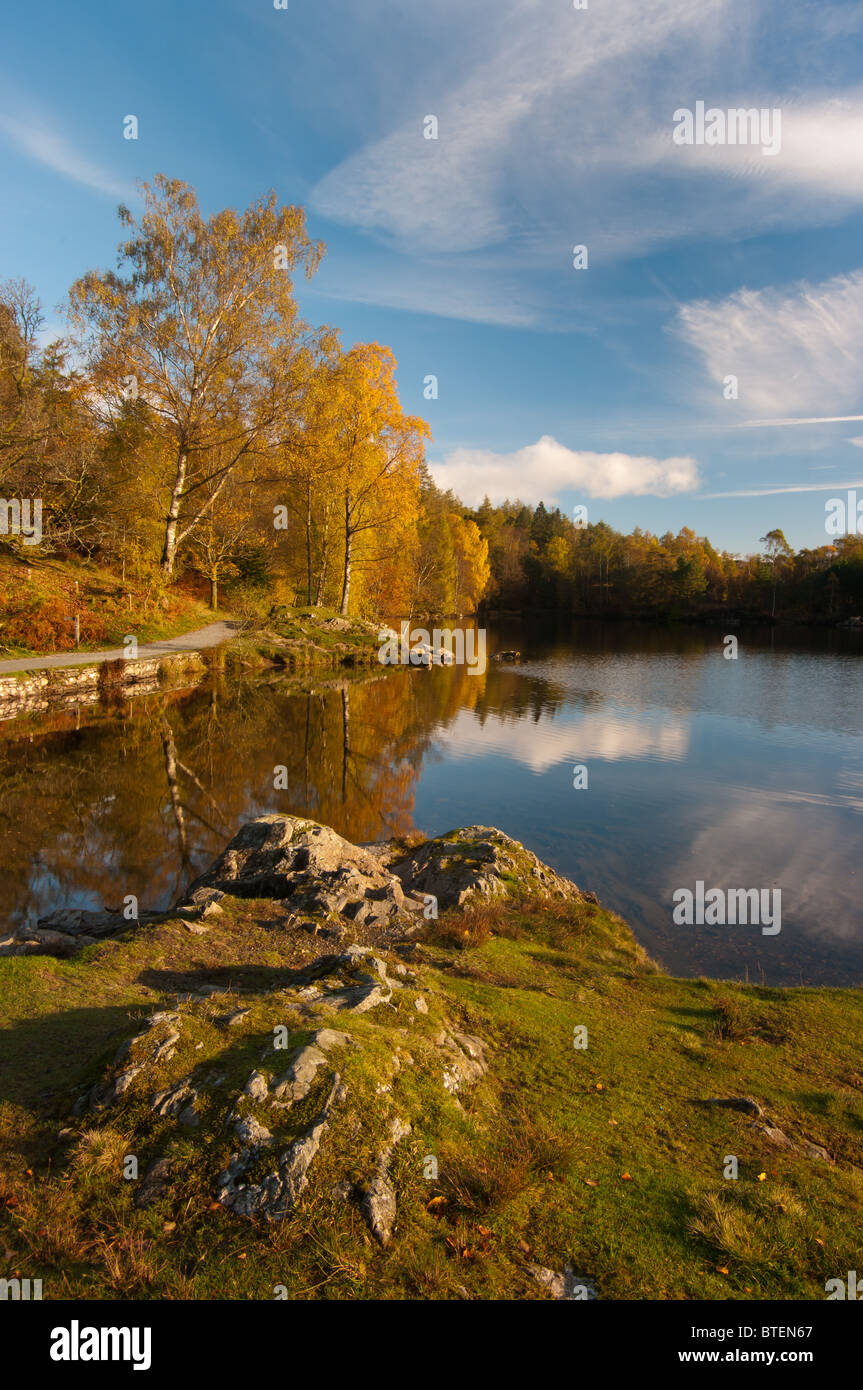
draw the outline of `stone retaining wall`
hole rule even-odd
[[[53,703],[89,704],[98,702],[103,695],[113,691],[125,693],[144,685],[154,690],[163,685],[175,685],[181,682],[196,684],[207,670],[202,656],[195,652],[182,652],[158,658],[98,663],[85,666],[55,668],[22,672],[14,676],[0,677],[0,719],[8,719],[20,713],[39,712]]]

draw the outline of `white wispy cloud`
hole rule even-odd
[[[692,57],[692,47],[706,51],[704,27],[728,9],[730,0],[620,0],[579,13],[501,0],[498,23],[486,25],[486,51],[467,79],[430,102],[429,110],[439,121],[439,139],[423,139],[423,110],[415,108],[398,128],[362,148],[327,174],[309,195],[313,210],[333,220],[384,233],[401,245],[438,252],[458,252],[497,245],[513,234],[526,238],[534,255],[541,251],[547,225],[569,193],[581,193],[579,213],[589,214],[585,227],[596,227],[593,196],[583,199],[584,179],[624,181],[649,143],[641,132],[645,94],[639,84],[650,83],[650,61],[658,62],[668,44]],[[607,240],[626,235],[628,205],[615,210]]]
[[[741,409],[762,417],[766,414],[788,416],[807,409],[825,418],[826,412],[858,407],[863,401],[863,269],[814,285],[803,282],[787,290],[740,290],[719,302],[695,301],[680,308],[674,327],[680,336],[700,354],[709,377],[720,384],[729,373],[737,376]],[[808,423],[805,419],[788,419],[770,423]]]
[[[768,200],[778,202],[777,195],[803,194],[815,212],[815,200],[819,200],[823,214],[825,198],[844,204],[863,202],[863,163],[858,156],[863,143],[863,91],[858,89],[836,96],[806,101],[785,101],[780,93],[768,98],[729,91],[722,102],[706,103],[723,110],[736,109],[778,110],[780,140],[777,154],[764,157],[759,144],[674,145],[667,131],[657,131],[654,154],[658,163],[675,163],[702,173],[712,173],[751,183],[757,188],[762,209]]]
[[[833,423],[839,423],[863,420],[863,415],[840,415],[833,416],[790,417],[767,419],[756,419],[742,422],[737,428],[805,426]],[[861,437],[851,439],[847,442],[854,444],[861,444]]]
[[[834,492],[863,487],[863,480],[853,480],[846,482],[832,482],[828,484],[786,484],[699,494],[695,500],[710,500],[734,498],[745,498],[815,492]]]
[[[407,263],[393,254],[385,267],[371,261],[364,264],[352,253],[324,262],[308,296],[377,306],[447,318],[506,327],[531,328],[540,327],[543,317],[541,303],[527,284],[510,275],[500,274],[493,279],[472,273],[469,267],[440,265],[432,261]]]
[[[66,178],[88,187],[101,194],[128,201],[135,197],[135,188],[88,159],[66,139],[42,125],[21,121],[0,113],[0,129],[21,152]]]
[[[423,257],[449,258],[454,280],[447,292],[445,269],[439,279],[448,313],[498,323],[506,274],[552,273],[554,288],[543,286],[535,319],[547,327],[567,327],[571,311],[560,299],[559,271],[568,265],[567,247],[588,244],[593,267],[647,253],[670,243],[702,242],[836,220],[863,202],[863,88],[826,93],[807,91],[787,53],[779,63],[751,38],[774,19],[774,0],[749,0],[745,8],[729,0],[608,0],[581,12],[517,0],[499,0],[495,22],[486,14],[455,29],[450,0],[426,0],[425,12],[442,5],[441,23],[471,54],[449,89],[438,71],[432,81],[405,85],[404,116],[389,130],[371,132],[364,145],[329,171],[310,192],[310,208],[332,221],[352,226],[416,259],[421,273],[398,288],[400,306],[428,312]],[[782,148],[772,159],[749,147],[680,146],[673,143],[673,112],[700,99],[725,108],[782,108]],[[787,19],[808,35],[810,65],[820,78],[822,49],[844,31],[828,21],[842,10],[824,0],[816,17],[802,0],[785,0]],[[479,250],[486,254],[465,290],[454,269]],[[439,119],[439,140],[423,139],[423,117],[430,113]],[[796,99],[787,101],[783,89],[784,61]],[[379,301],[394,302],[379,281]],[[576,312],[582,322],[590,310],[580,303]]]
[[[619,453],[599,453],[571,450],[546,434],[533,444],[507,454],[478,449],[459,448],[449,453],[443,462],[429,465],[435,480],[442,488],[451,488],[469,505],[478,505],[486,495],[494,502],[518,498],[527,504],[558,503],[563,492],[573,492],[584,497],[600,499],[650,495],[664,497],[695,491],[699,484],[697,460],[689,457],[659,459]]]

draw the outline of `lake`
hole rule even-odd
[[[321,679],[304,691],[279,671],[239,681],[215,673],[194,692],[141,696],[112,709],[88,707],[0,724],[0,914],[5,925],[64,906],[117,908],[131,892],[142,910],[168,907],[249,818],[271,812],[307,814],[365,843],[416,829],[431,835],[471,823],[499,826],[624,917],[652,957],[673,973],[741,978],[774,985],[863,983],[863,928],[858,873],[863,815],[863,638],[849,631],[738,631],[738,659],[725,659],[722,629],[537,621],[489,624],[488,650],[520,649],[520,664],[490,664],[484,676],[460,668],[398,669],[348,681]],[[708,888],[781,890],[781,930],[771,936],[758,925],[676,925],[671,895],[700,881]]]

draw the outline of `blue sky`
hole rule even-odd
[[[89,0],[85,8],[44,0],[7,20],[0,63],[1,275],[22,275],[37,287],[54,326],[66,289],[85,268],[114,264],[119,200],[135,205],[135,183],[160,171],[195,184],[205,211],[246,204],[272,187],[283,202],[306,205],[312,233],[328,243],[326,262],[299,298],[308,319],[340,326],[345,340],[385,341],[397,353],[402,404],[432,424],[429,460],[439,480],[473,502],[489,494],[589,507],[590,519],[662,533],[688,524],[729,550],[752,551],[767,528],[780,525],[794,546],[825,544],[824,501],[863,481],[863,12],[858,0],[589,0],[585,11],[566,0],[291,0],[284,11],[263,0],[154,0],[132,6]],[[674,112],[707,108],[781,111],[781,147],[771,156],[755,144],[676,144]],[[138,116],[139,139],[123,139],[123,119]],[[588,247],[588,269],[573,269],[575,245]],[[438,377],[438,400],[424,400],[424,380]],[[438,140],[423,138],[428,115],[438,118]],[[738,399],[724,398],[727,376],[738,377]]]

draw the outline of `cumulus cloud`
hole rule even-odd
[[[813,286],[804,282],[788,290],[741,290],[716,303],[698,301],[682,306],[674,326],[681,337],[700,354],[711,379],[721,383],[729,373],[738,377],[740,405],[749,413],[758,415],[837,411],[863,405],[863,269]]]
[[[664,497],[694,491],[699,483],[697,462],[691,457],[656,458],[618,453],[599,453],[571,450],[546,434],[533,444],[507,454],[478,449],[460,448],[451,452],[442,463],[429,465],[435,480],[442,488],[451,488],[469,505],[478,505],[486,495],[494,502],[518,498],[527,504],[558,503],[562,493],[574,491],[581,496],[605,499],[645,495]]]

